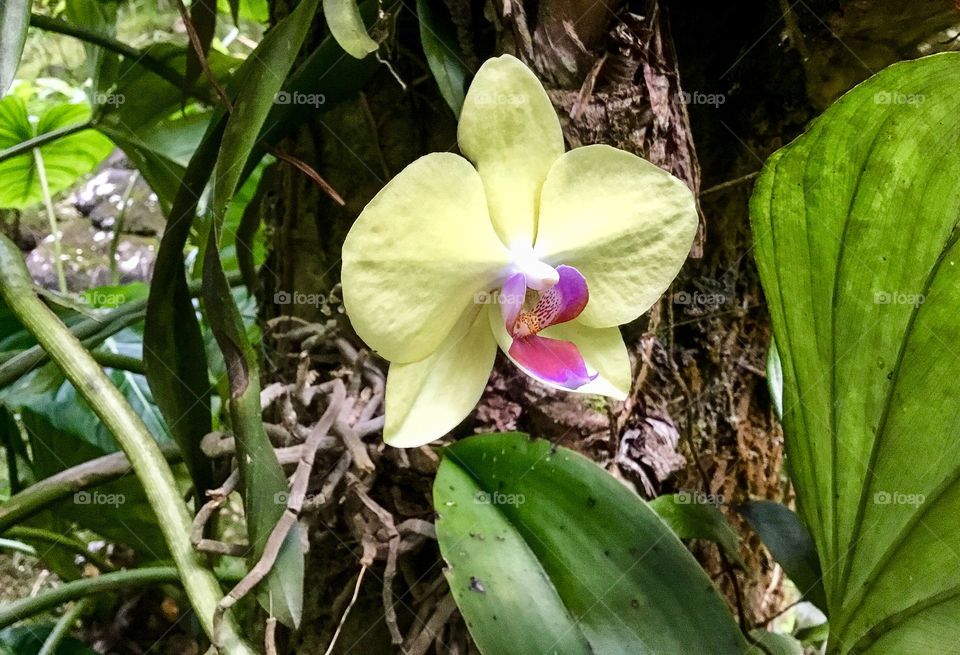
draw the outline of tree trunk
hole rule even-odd
[[[643,318],[623,329],[634,367],[634,391],[624,404],[546,390],[499,360],[478,410],[456,433],[518,429],[582,451],[646,497],[683,490],[712,495],[740,532],[745,569],[732,574],[713,544],[697,543],[691,547],[736,610],[740,607],[747,623],[761,625],[783,605],[783,573],[732,508],[738,503],[758,499],[791,500],[783,471],[782,436],[766,390],[765,367],[770,331],[751,249],[747,207],[752,182],[766,157],[802,131],[807,122],[837,95],[893,59],[920,53],[924,41],[956,19],[946,3],[912,2],[911,15],[923,20],[923,29],[892,32],[883,18],[901,11],[897,2],[826,2],[725,5],[705,1],[679,2],[601,0],[493,0],[486,10],[462,0],[445,0],[468,65],[474,68],[486,57],[506,50],[524,60],[542,79],[559,113],[569,147],[604,142],[644,156],[684,180],[700,199],[702,221],[691,257],[672,289]],[[266,292],[264,319],[287,316],[339,326],[340,334],[351,337],[336,302],[326,307],[270,304],[273,292],[331,293],[339,277],[339,247],[354,217],[391,176],[423,153],[456,148],[456,125],[422,59],[415,18],[406,10],[397,16],[397,41],[381,47],[406,89],[382,66],[361,95],[328,112],[311,117],[281,148],[311,164],[347,201],[339,208],[299,171],[279,165],[261,184],[263,211],[270,233],[270,254],[261,274]],[[351,515],[364,513],[344,490],[346,501],[338,510],[307,519],[312,528],[304,625],[290,652],[324,652],[356,581],[360,546]],[[372,439],[368,448],[378,467],[376,475],[363,478],[368,495],[399,520],[412,516],[430,519],[429,486],[436,463],[421,451],[397,452]],[[438,607],[443,585],[436,545],[431,542],[401,562],[402,579],[393,585],[398,629],[410,636]],[[379,550],[334,652],[397,652],[383,619],[383,555]],[[267,332],[267,341],[277,349],[272,378],[293,379],[298,360],[283,358],[297,349]],[[455,611],[440,634],[450,653],[472,648]],[[835,37],[838,31],[866,47],[861,56]],[[287,0],[270,0],[274,20],[288,13]],[[317,43],[325,31],[319,19],[308,42]],[[437,589],[426,589],[418,579],[429,579]]]

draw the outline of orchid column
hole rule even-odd
[[[661,296],[682,266],[697,230],[697,216],[692,193],[679,179],[637,156],[605,145],[592,145],[565,152],[559,121],[547,95],[533,73],[511,55],[488,60],[478,72],[468,92],[459,123],[458,141],[465,158],[451,153],[433,153],[416,160],[390,181],[364,209],[344,242],[342,280],[345,309],[360,338],[390,363],[386,392],[385,442],[398,447],[418,446],[442,437],[468,415],[479,399],[490,375],[498,345],[523,372],[551,387],[624,399],[632,382],[629,357],[618,327],[637,318]]]

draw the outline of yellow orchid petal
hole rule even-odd
[[[586,278],[591,298],[578,320],[591,327],[612,327],[630,322],[650,308],[677,275],[687,256],[696,232],[698,220],[693,195],[683,182],[656,166],[632,154],[604,145],[591,145],[567,152],[552,167],[543,186],[535,253],[540,259],[554,265],[565,264],[577,268]]]
[[[633,383],[629,355],[618,327],[596,328],[587,326],[578,319],[552,326],[540,332],[540,336],[570,342],[577,346],[589,372],[600,373],[595,379],[572,391],[583,393],[604,395],[617,400],[625,400]],[[509,353],[513,340],[507,331],[499,307],[491,305],[487,312],[490,327],[499,347],[516,366],[546,386],[566,391],[570,389],[543,379],[533,371],[528,370],[513,359]]]
[[[484,183],[491,219],[500,238],[510,247],[532,245],[536,232],[536,220],[540,189],[552,164],[564,152],[564,143],[559,121],[553,106],[538,79],[525,65],[512,56],[504,55],[485,62],[478,71],[468,91],[459,122],[458,139],[462,153],[476,164]]]
[[[466,159],[450,153],[433,153],[416,160],[395,177],[375,196],[356,220],[343,245],[342,287],[345,309],[357,334],[382,357],[397,363],[417,361],[431,354],[446,338],[469,306],[475,302],[474,293],[493,288],[509,261],[509,255],[490,224],[480,175]]]
[[[481,305],[470,308],[460,323],[466,326],[466,332],[455,330],[433,354],[418,362],[390,365],[386,384],[384,441],[396,447],[416,447],[433,441],[443,436],[464,419],[477,404],[487,383],[496,356],[496,344]]]

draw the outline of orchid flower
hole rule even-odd
[[[493,367],[497,346],[525,373],[551,387],[624,399],[632,383],[629,356],[618,327],[637,318],[658,299],[681,269],[697,229],[697,216],[692,193],[679,179],[635,155],[602,144],[565,151],[559,120],[547,95],[534,74],[514,57],[506,55],[484,62],[471,85],[458,123],[458,143],[465,158],[452,153],[433,153],[416,160],[385,185],[360,214],[343,243],[342,287],[345,309],[358,335],[390,364],[386,383],[384,439],[395,447],[415,447],[440,438],[463,420],[478,403]]]

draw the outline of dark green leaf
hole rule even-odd
[[[45,640],[53,628],[53,625],[39,625],[32,624],[28,625],[10,627],[0,630],[0,655],[37,655],[42,647]],[[96,652],[74,637],[67,636],[60,643],[56,651],[57,655],[96,655]]]
[[[707,576],[677,538],[645,502],[593,462],[565,448],[553,449],[547,441],[530,441],[522,434],[477,435],[447,447],[434,486],[437,533],[452,592],[481,651],[487,654],[536,655],[585,653],[634,655],[672,653],[747,653],[747,644]]]
[[[256,353],[247,339],[247,333],[228,284],[216,248],[207,247],[203,275],[203,294],[209,323],[226,362],[230,385],[229,394],[225,399],[229,412],[230,424],[235,437],[249,536],[254,558],[259,558],[274,527],[285,509],[288,489],[287,480],[263,427],[261,414],[259,376]],[[270,614],[289,627],[298,627],[302,615],[304,564],[299,537],[299,527],[295,524],[287,534],[274,565],[258,588],[258,601]],[[214,240],[211,227],[210,243]]]
[[[167,421],[173,436],[185,457],[185,461],[198,491],[210,488],[212,477],[211,466],[199,447],[201,439],[212,427],[209,386],[204,342],[185,275],[183,252],[197,209],[197,205],[212,171],[226,119],[222,116],[208,130],[184,174],[182,184],[173,203],[158,251],[151,285],[144,330],[144,364],[146,375],[158,406]]]
[[[246,162],[253,150],[261,130],[308,31],[317,7],[318,0],[303,0],[288,16],[270,30],[254,52],[249,57],[242,73],[243,84],[238,93],[233,112],[227,121],[214,174],[212,209],[217,222],[217,238],[227,208],[241,180],[244,170],[242,162]]]
[[[783,504],[771,501],[758,501],[738,506],[737,509],[757,533],[774,558],[782,567],[804,597],[821,609],[826,610],[826,602],[820,565],[814,543],[809,534],[795,514]]]
[[[459,116],[465,98],[467,69],[462,52],[456,40],[452,23],[444,14],[445,20],[441,19],[439,12],[434,10],[429,0],[417,0],[417,11],[419,20],[421,41],[428,65],[438,85],[441,94],[456,116]]]
[[[687,493],[660,496],[647,503],[681,539],[704,539],[716,542],[721,547],[728,558],[735,563],[742,565],[738,544],[738,536],[717,506],[699,501],[697,496]]]
[[[31,0],[0,0],[0,98],[3,98],[13,82],[19,64],[27,33],[31,8]]]
[[[191,0],[189,16],[200,44],[202,52],[205,58],[209,52],[215,32],[217,13],[217,0]],[[185,78],[187,84],[191,85],[198,80],[202,72],[200,59],[192,44],[188,49],[186,65]],[[235,24],[237,19],[237,14],[235,7],[238,0],[234,0],[231,4],[231,8]]]
[[[798,495],[798,508],[817,543],[825,581],[834,652],[916,654],[955,650],[960,608],[960,534],[955,527],[960,498],[960,450],[954,448],[960,399],[952,382],[960,377],[957,345],[960,341],[960,252],[957,245],[960,210],[960,84],[960,53],[946,53],[893,65],[846,94],[812,125],[807,133],[769,159],[750,204],[757,260],[784,369],[783,417],[788,459]]]

